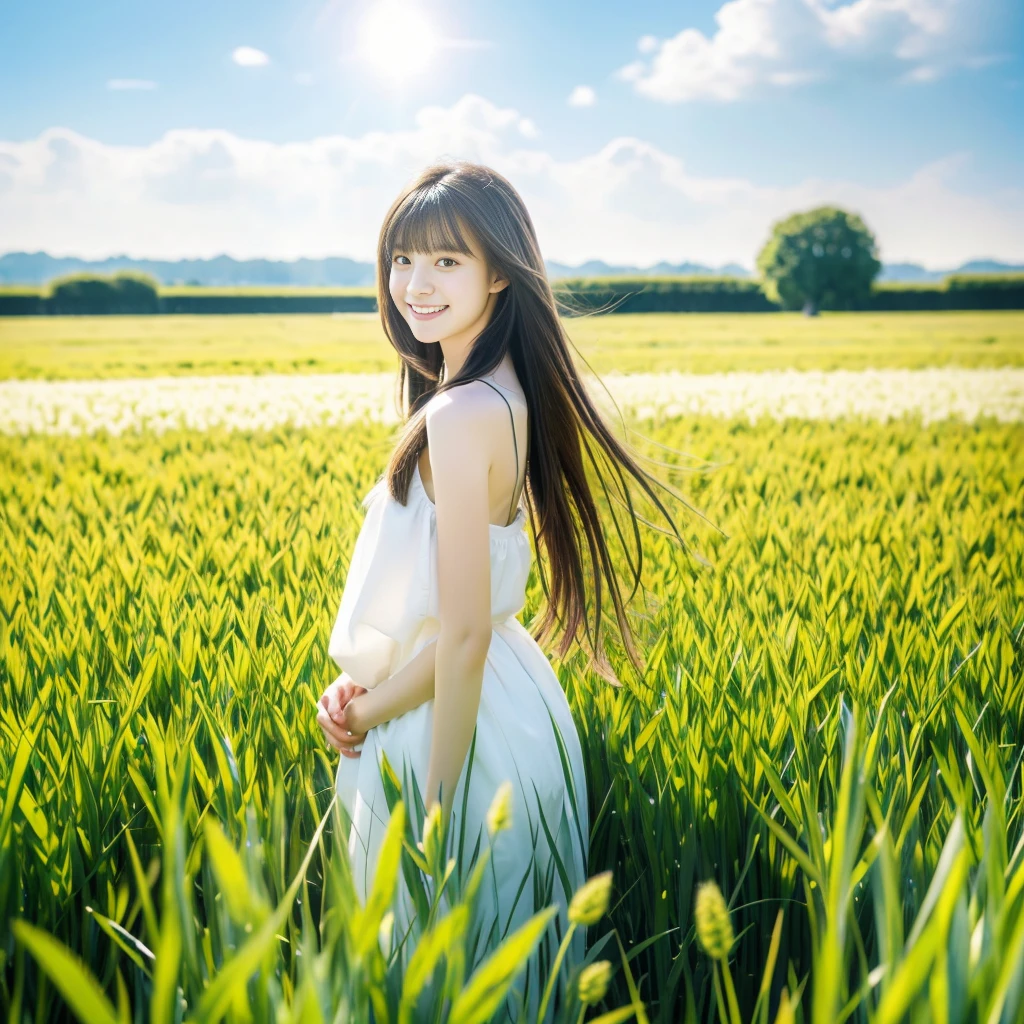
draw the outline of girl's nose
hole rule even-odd
[[[409,289],[410,293],[420,295],[425,294],[429,294],[433,289],[428,270],[414,268],[411,274],[409,284]]]

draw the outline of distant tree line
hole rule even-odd
[[[617,278],[566,280],[556,282],[554,289],[566,312],[605,312],[626,313],[659,312],[770,312],[800,308],[812,316],[818,309],[861,311],[935,311],[1005,309],[1024,309],[1024,274],[997,274],[993,275],[953,275],[936,284],[914,284],[892,283],[873,284],[867,292],[840,297],[830,296],[809,307],[806,302],[772,300],[760,282],[726,278]]]
[[[810,317],[822,310],[939,310],[1024,309],[1024,274],[952,275],[935,285],[875,283],[881,267],[874,235],[859,216],[834,206],[823,206],[778,220],[756,260],[761,280],[711,276],[561,279],[552,284],[564,313],[637,312],[763,312],[800,309]],[[201,314],[371,312],[376,310],[375,290],[304,290],[178,288],[162,289],[157,279],[135,272],[120,272],[110,276],[80,273],[54,280],[47,290],[0,290],[0,315]]]
[[[35,315],[170,314],[263,314],[376,312],[375,292],[297,290],[276,295],[272,290],[176,288],[171,293],[132,287],[111,288],[105,280],[98,288],[79,283],[74,288],[49,294],[35,289],[0,290],[0,316]],[[784,302],[771,300],[760,282],[734,278],[682,277],[678,278],[616,278],[562,279],[552,285],[562,310],[565,314],[667,312],[774,312],[788,307]],[[995,275],[954,275],[937,284],[874,283],[865,295],[822,298],[820,308],[872,311],[914,311],[1024,309],[1024,275],[999,274]]]

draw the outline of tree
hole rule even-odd
[[[794,214],[773,224],[771,236],[757,257],[757,267],[763,279],[766,295],[787,309],[803,308],[805,315],[815,316],[819,309],[852,309],[869,296],[873,280],[881,269],[874,236],[859,216],[834,206],[824,206]]]
[[[159,283],[147,275],[131,272],[119,272],[111,277],[86,273],[75,274],[54,280],[50,285],[48,304],[49,311],[54,314],[146,314],[159,312]]]

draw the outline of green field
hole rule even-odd
[[[636,620],[649,664],[619,692],[583,672],[576,658],[557,664],[585,747],[592,828],[590,874],[613,871],[612,905],[587,937],[614,973],[599,1012],[642,1000],[650,1022],[734,1020],[716,995],[734,986],[742,1021],[1019,1021],[1024,1013],[1024,465],[1021,424],[798,422],[749,426],[740,421],[689,418],[660,424],[653,439],[698,457],[671,478],[720,530],[678,510],[685,534],[714,567],[690,568],[662,536],[644,532],[646,583],[656,601]],[[333,429],[0,439],[0,725],[0,915],[31,922],[78,953],[109,996],[171,1019],[180,999],[199,1020],[330,1020],[332,1006],[354,1020],[395,1020],[407,987],[376,941],[384,905],[356,914],[331,820],[314,843],[332,792],[337,755],[323,744],[313,705],[336,671],[325,650],[361,516],[358,500],[376,478],[390,432],[370,425]],[[315,333],[323,357],[346,329],[369,354],[375,343],[368,320],[212,320],[183,322],[131,364],[131,331],[167,329],[167,320],[9,323],[56,332],[40,349],[25,340],[21,355],[40,371],[77,352],[68,370],[160,371],[185,354],[271,360],[275,343]],[[765,332],[787,327],[786,350],[809,351],[813,332],[829,331],[846,361],[909,351],[1020,352],[1020,316],[933,320],[934,329],[907,334],[912,318],[683,318],[688,341],[659,357],[726,359],[716,346],[766,358],[778,351]],[[67,1020],[54,985],[40,985],[40,961],[56,984],[89,992],[41,934],[18,925],[19,946],[0,944],[0,1010],[8,1020]],[[735,940],[727,962],[711,960],[694,933],[695,886],[713,878],[726,896]],[[668,317],[591,323],[601,360],[629,351],[629,331],[670,334]],[[435,936],[434,953],[454,965],[458,931]],[[543,599],[535,573],[522,619],[527,625]],[[411,865],[417,835],[409,830],[402,859]],[[774,1014],[784,987],[794,1015]],[[439,999],[444,969],[422,998]],[[101,340],[120,330],[118,350]]]
[[[571,339],[596,372],[655,372],[671,370],[699,373],[728,370],[910,368],[952,365],[971,367],[1024,365],[1024,311],[925,313],[826,313],[812,319],[796,314],[623,314],[565,320]],[[107,317],[0,317],[0,378],[65,379],[205,374],[369,372],[397,370],[397,357],[383,336],[376,313],[332,315],[283,315]]]
[[[667,478],[711,523],[673,503],[685,537],[713,566],[692,565],[662,535],[643,531],[647,604],[633,609],[646,671],[633,673],[615,648],[625,688],[615,692],[573,658],[556,661],[587,759],[591,829],[589,875],[612,871],[612,903],[587,935],[592,959],[611,961],[611,985],[595,1007],[580,1007],[575,984],[560,1020],[572,1024],[632,1004],[629,1020],[803,1024],[1024,1021],[1024,423],[851,420],[759,422],[699,415],[645,422],[650,455],[676,467]],[[337,427],[0,438],[0,1015],[9,1020],[68,1021],[67,998],[81,1021],[116,1020],[119,999],[142,1019],[170,1020],[183,1001],[191,1019],[236,1021],[370,1019],[413,1023],[460,994],[465,1009],[476,990],[459,965],[460,929],[446,918],[420,947],[444,969],[402,974],[384,942],[388,889],[365,912],[356,907],[330,803],[338,755],[323,742],[313,705],[338,670],[325,653],[367,491],[384,465],[392,431],[367,423]],[[1024,366],[1024,313],[617,315],[565,321],[577,348],[597,372]],[[335,316],[0,317],[0,378],[69,379],[168,375],[395,371],[396,361],[373,313]],[[710,879],[724,892],[734,944],[716,960],[694,912],[698,884]],[[412,872],[422,825],[403,804],[391,854]],[[528,625],[544,600],[535,568],[521,620]],[[65,960],[50,934],[83,961]],[[506,969],[523,955],[506,948]]]

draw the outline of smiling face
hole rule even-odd
[[[381,242],[381,270],[388,272],[388,290],[395,307],[406,323],[416,340],[424,344],[444,342],[451,354],[464,346],[468,348],[489,322],[499,294],[509,283],[498,273],[489,269],[480,244],[468,227],[443,187],[436,186],[412,195],[383,230]]]
[[[488,324],[499,292],[509,283],[489,269],[485,261],[476,254],[479,249],[463,229],[460,233],[465,242],[448,247],[430,247],[430,251],[414,251],[412,246],[405,248],[396,241],[391,253],[389,290],[396,307],[408,323],[414,337],[423,344],[447,341],[471,343]]]

